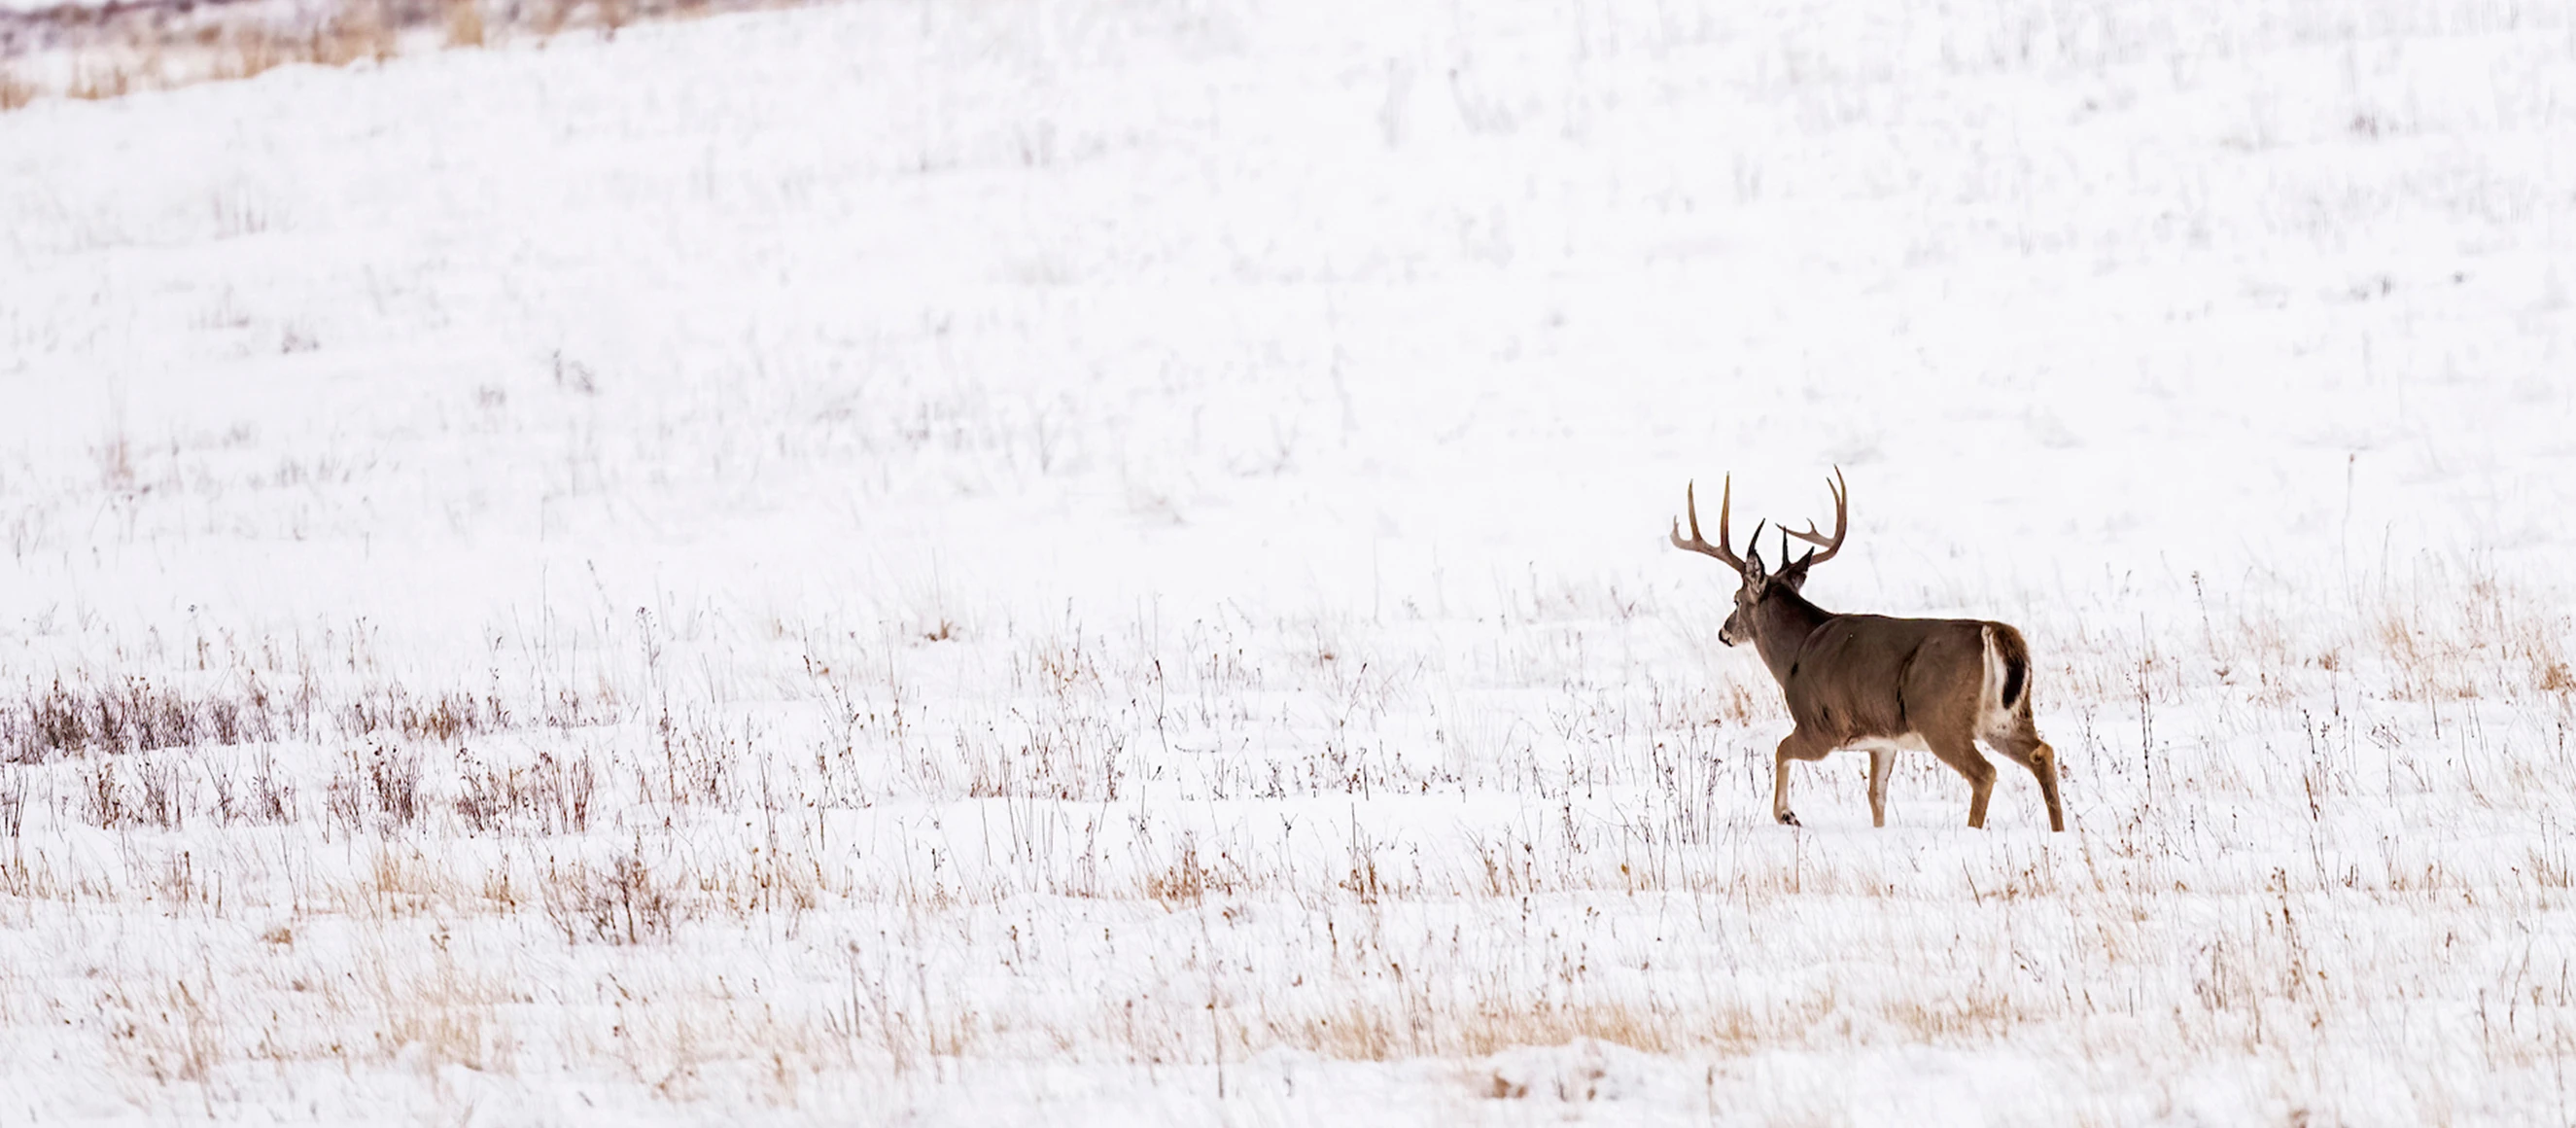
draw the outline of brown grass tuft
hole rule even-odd
[[[102,67],[83,68],[65,92],[71,98],[82,100],[100,100],[121,97],[137,89],[137,76],[120,64],[112,64]]]
[[[253,29],[242,33],[226,36],[212,65],[213,76],[219,79],[248,79],[294,61],[290,42],[261,30]]]
[[[1198,903],[1209,891],[1232,892],[1235,882],[1202,864],[1195,837],[1184,837],[1178,858],[1165,870],[1147,875],[1142,883],[1145,895],[1169,908]]]
[[[1279,1044],[1341,1060],[1384,1061],[1412,1057],[1481,1057],[1519,1046],[1561,1045],[1585,1037],[1650,1053],[1669,1053],[1690,1045],[1737,1046],[1736,1033],[1757,1026],[1776,1036],[1770,1016],[1735,1015],[1710,1029],[1693,1028],[1672,1016],[1620,1003],[1518,1006],[1479,1005],[1453,1009],[1416,1000],[1391,1004],[1354,1001],[1324,1014],[1266,1020],[1267,1037],[1258,1029],[1243,1031],[1245,1044],[1256,1051],[1268,1044]]]
[[[573,7],[577,0],[529,0],[523,22],[542,39],[549,39],[562,31],[570,21]]]
[[[179,12],[200,11],[197,18],[172,18],[166,8],[151,3],[111,5],[106,13],[69,4],[32,13],[26,27],[61,45],[73,62],[73,79],[57,88],[0,70],[0,112],[18,109],[46,92],[93,101],[206,81],[248,79],[293,62],[338,68],[362,61],[386,62],[401,53],[404,34],[451,49],[490,47],[509,32],[529,32],[541,42],[571,28],[597,28],[610,41],[626,26],[649,21],[691,19],[722,11],[765,10],[799,6],[813,0],[524,0],[488,10],[480,0],[332,0],[324,17],[293,25],[271,22],[275,15],[246,11],[242,16],[180,4]]]
[[[486,23],[478,0],[449,0],[446,6],[445,21],[445,45],[450,48],[479,48],[486,45]]]
[[[314,29],[308,36],[303,60],[326,66],[343,66],[351,63],[370,60],[381,63],[390,59],[398,48],[395,32],[380,19],[371,8],[359,7]]]
[[[676,906],[667,891],[658,883],[639,855],[617,857],[604,871],[582,862],[548,868],[543,894],[545,912],[570,943],[593,941],[616,945],[634,945],[670,938]]]
[[[498,833],[524,826],[542,834],[579,833],[588,829],[597,780],[591,760],[585,756],[568,764],[542,752],[535,764],[503,770],[474,763],[468,754],[463,769],[462,791],[454,804],[459,815],[476,834]]]

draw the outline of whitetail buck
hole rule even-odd
[[[1734,611],[1722,626],[1721,640],[1731,646],[1750,640],[1782,690],[1796,727],[1777,747],[1773,815],[1782,824],[1799,825],[1786,800],[1791,760],[1818,760],[1841,747],[1870,751],[1869,795],[1874,825],[1884,827],[1888,772],[1897,749],[1927,750],[1971,782],[1968,826],[1982,829],[1996,770],[1974,745],[1978,739],[2033,772],[2045,800],[2052,832],[2064,830],[2054,751],[2036,733],[2029,690],[2030,661],[2025,641],[2015,628],[1999,622],[1831,614],[1800,594],[1811,568],[1836,556],[1848,530],[1847,492],[1839,469],[1828,484],[1836,505],[1836,528],[1830,537],[1782,528],[1780,571],[1767,573],[1758,552],[1759,523],[1745,557],[1738,557],[1729,545],[1730,474],[1721,503],[1718,544],[1701,537],[1692,490],[1685,490],[1691,537],[1685,541],[1677,520],[1670,538],[1674,546],[1714,557],[1737,569],[1741,582]],[[1803,558],[1787,564],[1791,536],[1813,545]]]

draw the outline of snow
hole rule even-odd
[[[674,21],[86,102],[46,97],[0,120],[0,1119],[578,1122],[2189,1123],[2563,1121],[2576,1032],[2569,908],[2576,392],[2566,263],[2576,262],[2576,33],[2563,6],[2503,3],[1386,5],[1075,1],[1047,4],[874,3]],[[1759,661],[1716,640],[1734,585],[1663,539],[1688,483],[1732,475],[1740,523],[1828,518],[1831,466],[1851,479],[1852,542],[1807,588],[1831,609],[2011,621],[2036,654],[2039,726],[2064,759],[2070,832],[2051,836],[2027,773],[2003,765],[1987,830],[1964,828],[1965,784],[1923,756],[1900,757],[1886,829],[1871,829],[1857,753],[1793,770],[1799,830],[1769,822],[1770,752],[1788,725]]]

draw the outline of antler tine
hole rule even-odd
[[[1829,538],[1818,534],[1811,519],[1809,529],[1803,532],[1790,531],[1790,535],[1814,545],[1821,550],[1802,563],[1811,564],[1825,562],[1838,553],[1848,530],[1847,484],[1843,480],[1842,471],[1836,466],[1835,477],[1827,482],[1836,505],[1836,529]]]
[[[1695,506],[1695,481],[1686,486],[1686,508],[1690,529],[1690,538],[1686,541],[1681,534],[1681,523],[1677,518],[1670,539],[1675,547],[1701,553],[1720,560],[1740,571],[1744,568],[1744,561],[1734,553],[1729,544],[1729,517],[1731,509],[1731,473],[1723,488],[1719,526],[1720,538],[1714,546],[1702,537]]]

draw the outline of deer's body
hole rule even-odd
[[[1721,637],[1729,646],[1750,640],[1780,687],[1796,728],[1780,743],[1775,756],[1774,818],[1787,825],[1798,822],[1786,803],[1790,762],[1817,760],[1840,748],[1860,748],[1871,752],[1869,792],[1875,825],[1884,826],[1887,775],[1897,750],[1929,751],[1972,783],[1969,824],[1982,828],[1996,772],[1975,746],[1979,740],[2032,771],[2040,785],[2054,831],[2064,829],[2053,749],[2039,738],[2031,716],[2029,649],[2017,630],[2000,622],[1832,614],[1809,602],[1800,591],[1809,567],[1837,553],[1848,523],[1845,496],[1837,488],[1837,530],[1830,539],[1809,532],[1792,534],[1824,548],[1774,574],[1763,571],[1757,548],[1747,560],[1701,540],[1693,505],[1690,541],[1674,532],[1673,543],[1737,565],[1744,582]],[[1721,545],[1726,539],[1726,507],[1721,507]]]

